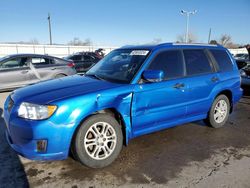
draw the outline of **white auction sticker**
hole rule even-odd
[[[149,51],[147,50],[134,50],[129,54],[131,55],[135,55],[146,56],[147,55]]]

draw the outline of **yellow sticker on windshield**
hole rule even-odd
[[[145,56],[147,55],[149,51],[147,50],[133,50],[130,54],[130,55],[134,55]]]

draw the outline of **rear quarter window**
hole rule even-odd
[[[232,71],[233,70],[233,66],[231,61],[227,53],[225,52],[227,51],[221,50],[210,50],[210,52],[211,52],[219,67],[219,70],[222,72]]]

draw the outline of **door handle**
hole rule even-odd
[[[51,68],[51,70],[56,70],[58,68]]]
[[[174,85],[173,88],[178,89],[182,88],[186,85],[182,83],[178,83]]]
[[[25,74],[29,72],[28,70],[24,70],[20,72],[23,74]]]
[[[212,82],[216,82],[220,80],[219,79],[218,77],[212,77],[211,80]]]

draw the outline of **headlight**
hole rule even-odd
[[[22,102],[18,110],[18,116],[24,118],[34,120],[40,120],[49,118],[55,111],[57,107],[58,106],[50,105],[40,105],[28,103],[26,102]]]

